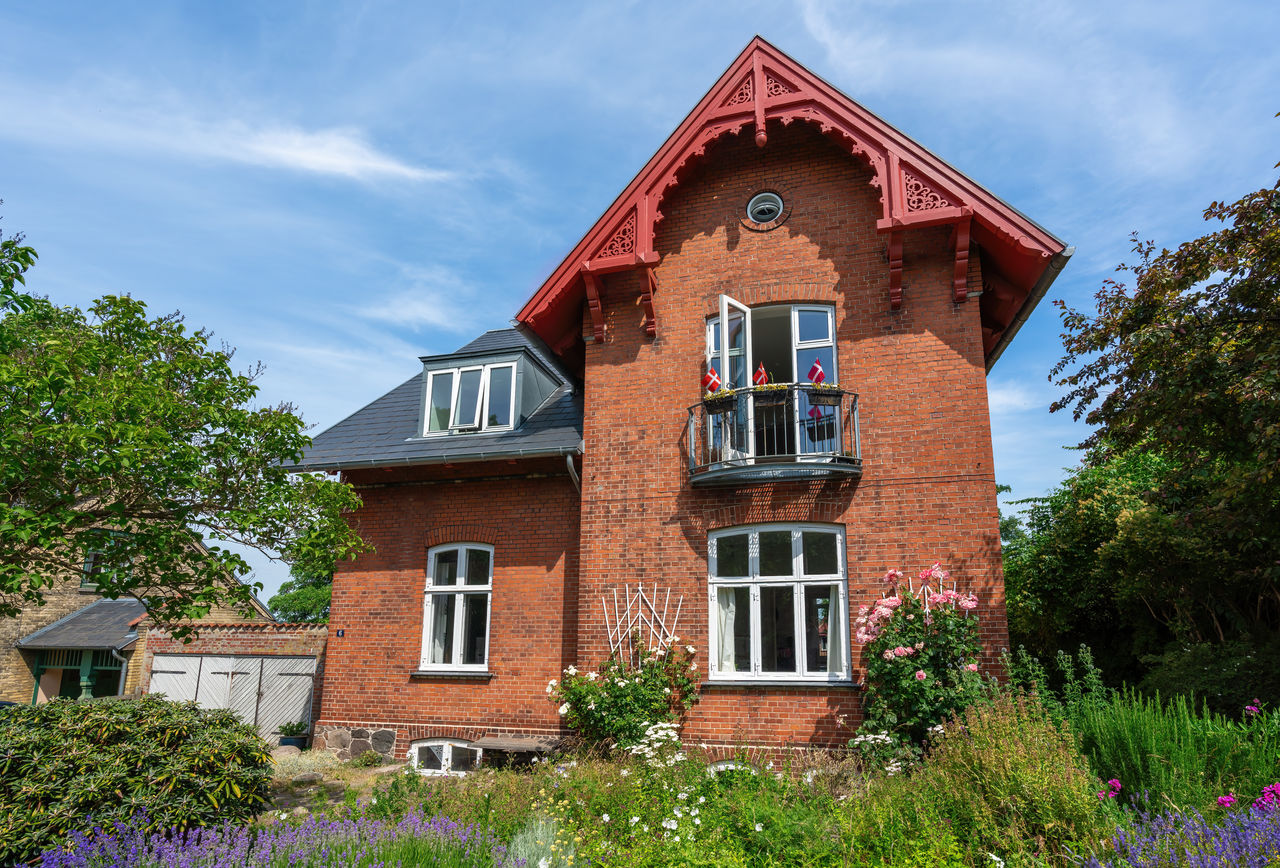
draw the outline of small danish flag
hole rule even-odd
[[[721,384],[720,379],[714,367],[710,365],[707,373],[702,380],[702,384],[705,390],[709,392],[713,392],[718,390]]]
[[[825,379],[825,374],[819,360],[816,357],[813,365],[808,373],[808,379],[815,384],[821,384]]]
[[[756,385],[765,385],[768,381],[768,376],[762,361],[761,362],[753,377],[753,383]]]
[[[823,412],[820,406],[813,406],[808,412],[808,416],[816,421],[823,418]]]

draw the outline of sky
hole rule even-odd
[[[1047,407],[1061,392],[1047,377],[1062,352],[1054,298],[1089,311],[1095,291],[1131,253],[1132,232],[1168,248],[1205,233],[1204,207],[1272,184],[1280,152],[1279,4],[1218,2],[836,2],[832,0],[595,3],[291,2],[147,3],[122,1],[0,4],[0,229],[24,233],[40,257],[27,286],[61,304],[85,305],[102,293],[132,294],[158,314],[176,311],[234,347],[243,368],[262,360],[261,403],[292,402],[318,433],[416,373],[419,355],[447,352],[508,321],[756,33],[1076,247],[1071,262],[988,377],[997,474],[1015,498],[1043,495],[1062,480],[1087,429]],[[287,567],[256,557],[254,576],[268,597],[287,576]]]

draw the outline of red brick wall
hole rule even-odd
[[[334,583],[322,725],[397,730],[395,754],[402,757],[410,740],[428,735],[473,738],[488,733],[557,734],[562,722],[544,689],[576,656],[576,611],[564,602],[577,600],[579,500],[562,460],[353,472],[346,477],[359,488],[364,505],[356,517],[358,529],[376,551],[338,565]],[[419,667],[423,634],[423,599],[428,548],[441,543],[483,542],[494,546],[489,678],[412,675]]]
[[[149,690],[153,662],[155,654],[188,654],[242,656],[309,656],[317,659],[312,701],[312,716],[314,721],[322,709],[323,683],[326,661],[325,649],[326,629],[324,625],[288,624],[265,622],[230,622],[226,623],[201,623],[198,627],[198,638],[186,643],[173,637],[166,631],[153,627],[146,629],[142,679],[143,693]]]
[[[763,521],[830,522],[845,526],[851,609],[875,596],[877,578],[892,566],[914,572],[940,559],[964,586],[982,595],[983,636],[990,653],[1007,644],[995,490],[978,305],[952,303],[947,229],[915,230],[906,234],[903,308],[890,312],[884,239],[873,228],[880,208],[869,170],[806,124],[770,130],[768,145],[759,150],[747,134],[722,140],[662,204],[657,245],[656,340],[644,336],[639,272],[615,274],[604,281],[605,344],[592,344],[586,316],[586,404],[579,609],[579,665],[593,665],[608,651],[600,594],[625,582],[656,582],[685,596],[678,633],[697,648],[703,670],[708,652],[706,534],[716,528]],[[722,291],[748,303],[821,300],[835,303],[840,383],[859,393],[864,474],[860,481],[756,483],[739,489],[692,489],[682,442],[687,408],[699,401],[706,325]],[[707,687],[684,735],[689,739],[722,744],[841,743],[849,737],[836,718],[857,722],[861,691],[855,688],[749,688]],[[763,186],[781,190],[792,210],[786,223],[772,232],[754,233],[739,224],[748,197]],[[853,647],[855,680],[865,676],[857,646]]]

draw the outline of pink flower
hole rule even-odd
[[[891,569],[882,577],[882,582],[892,587],[897,585],[903,577],[903,573],[899,570]]]
[[[908,614],[907,616],[907,620],[914,620],[915,618],[914,614]]]
[[[1101,800],[1108,798],[1115,798],[1120,792],[1122,788],[1118,779],[1110,779],[1107,783],[1108,789],[1097,793],[1098,798]]]
[[[885,650],[882,655],[883,659],[888,661],[892,661],[895,657],[895,650]]]
[[[876,606],[882,608],[886,608],[891,610],[895,609],[902,604],[902,599],[898,597],[887,597],[876,602]]]
[[[962,597],[958,599],[956,604],[960,609],[967,610],[977,609],[978,601],[975,594],[970,594],[966,597]]]
[[[977,672],[979,668],[978,663],[971,663],[966,665],[966,669],[971,672]]]
[[[916,680],[921,681],[925,680],[927,676],[923,670],[917,670],[915,674]]]
[[[1217,798],[1217,802],[1220,807],[1229,808],[1233,807],[1237,802],[1237,798],[1234,793],[1227,793],[1229,794]]]
[[[1244,710],[1246,714],[1250,716],[1254,716],[1260,713],[1260,708],[1255,704],[1251,704],[1246,706]],[[1258,701],[1255,699],[1255,703]]]

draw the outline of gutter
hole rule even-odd
[[[985,368],[988,373],[1062,271],[1075,251],[1075,247],[1071,246],[1054,255],[1024,303],[1010,324],[1005,329],[986,362]]]
[[[307,472],[358,469],[373,469],[385,467],[409,467],[478,462],[499,459],[516,459],[556,458],[583,454],[583,445],[580,441],[577,445],[558,447],[551,449],[496,449],[451,453],[439,456],[423,457],[380,458],[298,464],[288,468],[290,472]]]

